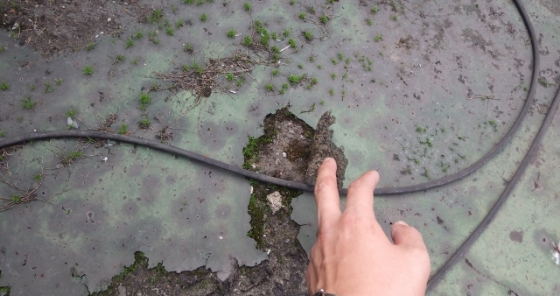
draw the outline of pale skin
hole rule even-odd
[[[379,174],[375,171],[366,172],[349,186],[344,213],[341,211],[336,179],[336,162],[331,158],[327,158],[319,168],[315,188],[315,197],[318,213],[318,230],[316,244],[311,248],[310,260],[306,274],[308,290],[311,296],[321,288],[338,296],[381,295],[390,295],[409,296],[424,295],[430,272],[430,261],[426,246],[419,231],[402,221],[394,222],[391,231],[392,242],[384,233],[374,214],[374,200],[373,191],[379,180]]]

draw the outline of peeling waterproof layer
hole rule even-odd
[[[85,131],[61,131],[55,132],[38,133],[21,137],[5,139],[1,143],[0,147],[4,147],[33,140],[72,137],[87,137],[108,139],[151,147],[160,150],[169,152],[174,154],[181,155],[249,177],[288,187],[310,191],[313,187],[305,184],[299,184],[253,173],[228,164],[210,159],[206,157],[177,148],[147,140],[111,134]],[[533,53],[533,69],[530,90],[522,112],[506,135],[488,154],[467,168],[447,177],[417,185],[391,188],[380,188],[374,192],[378,195],[386,195],[424,190],[444,185],[464,177],[470,174],[482,166],[504,148],[516,132],[528,109],[533,99],[539,60],[535,42],[536,38],[531,25],[523,8],[518,1],[514,1],[522,16],[531,38]],[[430,287],[434,286],[447,269],[457,260],[482,232],[497,212],[508,196],[523,170],[547,127],[557,108],[558,91],[553,103],[548,112],[546,119],[541,128],[523,162],[497,202],[481,224],[457,252],[430,281]]]

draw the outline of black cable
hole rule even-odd
[[[540,142],[551,122],[558,108],[560,93],[560,88],[558,88],[555,97],[542,125],[533,141],[531,146],[517,170],[498,199],[484,219],[482,221],[465,241],[448,260],[431,278],[428,283],[428,290],[434,287],[442,278],[446,270],[456,263],[468,250],[491,222],[495,216],[509,197],[510,194],[528,166],[531,159],[538,149]]]
[[[0,141],[0,149],[6,147],[31,141],[59,138],[92,138],[112,140],[137,145],[143,146],[181,156],[257,180],[285,187],[307,191],[313,191],[314,186],[263,175],[212,159],[196,153],[150,140],[109,133],[92,131],[63,130],[65,131],[40,132],[6,139]],[[539,64],[539,58],[534,29],[524,8],[518,0],[512,0],[520,13],[527,30],[532,45],[533,61],[533,66],[530,86],[525,103],[518,117],[510,129],[497,145],[492,148],[489,152],[476,162],[456,173],[436,180],[409,186],[386,188],[377,188],[374,193],[378,195],[393,195],[421,191],[445,185],[462,179],[477,170],[489,161],[505,148],[519,128],[533,102]],[[508,197],[515,184],[527,166],[529,161],[552,118],[558,103],[559,89],[551,107],[528,153],[512,179],[492,209],[471,235],[429,281],[428,290],[434,287],[445,273],[476,240],[492,220]],[[345,195],[348,189],[342,188],[340,193]]]
[[[85,131],[67,130],[65,131],[41,132],[6,139],[0,142],[0,149],[5,147],[30,141],[57,138],[95,138],[112,140],[140,145],[182,156],[241,175],[261,181],[285,187],[312,192],[314,187],[310,185],[272,177],[260,174],[250,171],[206,157],[196,153],[154,141],[114,134],[91,131]],[[525,103],[519,115],[510,129],[502,139],[486,154],[479,160],[467,167],[451,175],[438,179],[414,185],[400,187],[380,188],[375,189],[374,194],[379,196],[409,193],[426,190],[448,184],[459,180],[469,175],[480,168],[504,149],[518,129],[533,102],[539,62],[539,58],[534,30],[530,21],[527,16],[523,7],[517,0],[513,0],[517,7],[522,17],[530,38],[532,44],[533,58],[533,66],[530,86]],[[340,189],[341,194],[347,194],[347,188]]]
[[[526,155],[511,179],[498,199],[489,212],[481,222],[463,243],[455,252],[440,268],[430,279],[427,286],[427,291],[430,291],[443,277],[448,269],[450,269],[469,249],[480,236],[492,221],[509,197],[511,192],[527,168],[531,159],[538,149],[540,143],[555,114],[558,107],[560,94],[560,87],[559,87],[546,116]],[[527,28],[532,43],[534,60],[533,69],[538,69],[538,52],[536,49],[536,35],[533,27],[524,8],[518,0],[513,0],[519,11]]]

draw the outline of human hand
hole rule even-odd
[[[306,277],[308,290],[311,295],[321,289],[338,296],[353,295],[424,295],[430,271],[430,262],[427,250],[420,232],[401,221],[394,223],[391,230],[391,235],[394,243],[390,242],[377,221],[373,209],[373,191],[379,180],[379,174],[375,171],[366,172],[349,186],[345,211],[341,213],[336,177],[336,162],[331,158],[326,158],[318,170],[315,188],[315,197],[318,213],[318,227],[317,240],[311,251]]]

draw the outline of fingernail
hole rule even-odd
[[[324,159],[323,162],[324,163],[328,160],[330,159],[335,160],[333,158],[329,157],[328,157]]]
[[[402,221],[398,221],[393,224],[395,225],[400,225],[409,226],[406,222]]]

